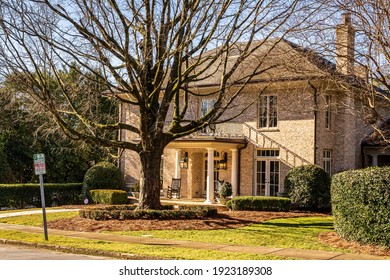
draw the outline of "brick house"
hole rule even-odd
[[[359,114],[365,110],[353,90],[345,90],[349,85],[348,77],[354,77],[356,73],[353,66],[354,30],[348,16],[344,16],[342,23],[337,26],[336,63],[332,63],[311,51],[285,40],[278,40],[275,48],[266,50],[267,45],[254,56],[242,71],[250,71],[251,63],[255,63],[262,56],[261,51],[271,51],[262,65],[277,65],[265,74],[254,78],[245,88],[233,108],[225,113],[228,118],[244,108],[243,112],[233,120],[215,125],[195,134],[173,141],[166,147],[162,161],[161,176],[164,194],[173,177],[181,179],[181,196],[188,198],[205,198],[207,203],[214,202],[214,189],[219,181],[229,181],[233,187],[233,196],[241,195],[274,196],[283,191],[284,177],[290,168],[304,164],[317,164],[331,174],[345,170],[358,168],[369,164],[378,164],[377,154],[385,156],[387,162],[389,155],[378,153],[378,149],[372,146],[366,149],[367,153],[363,154],[362,142],[372,131]],[[120,166],[125,175],[125,179],[130,185],[138,180],[139,169],[138,156],[129,150],[122,155]],[[215,101],[212,96],[191,98],[191,114],[200,115],[208,111]],[[121,104],[121,121],[137,122],[138,118],[131,105]],[[211,91],[215,82],[212,77],[193,86],[204,92]],[[129,134],[121,133],[120,137],[133,137]],[[345,81],[341,83],[336,82],[336,78]],[[268,46],[275,46],[275,40]]]

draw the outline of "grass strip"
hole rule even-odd
[[[135,244],[116,242],[112,242],[100,240],[91,240],[82,238],[78,238],[59,236],[49,235],[49,241],[44,241],[42,234],[27,233],[10,230],[0,230],[0,238],[19,241],[57,246],[62,246],[70,248],[85,249],[87,253],[97,251],[105,251],[119,253],[125,253],[143,256],[148,256],[166,259],[189,260],[285,260],[285,258],[273,256],[244,253],[223,252],[212,250],[208,250],[185,248],[177,248],[164,246]]]
[[[218,244],[260,246],[264,246],[280,248],[293,248],[317,250],[338,251],[348,252],[345,250],[337,249],[328,245],[324,244],[317,239],[320,233],[333,231],[333,217],[302,217],[298,218],[275,219],[261,223],[234,229],[210,230],[165,230],[143,231],[131,231],[109,232],[116,234],[134,236],[141,236],[146,235],[150,237],[198,242],[202,242]]]

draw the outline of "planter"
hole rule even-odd
[[[217,198],[218,203],[222,205],[226,205],[227,201],[231,200],[231,198]]]
[[[135,198],[139,198],[139,194],[141,193],[138,192],[132,192],[132,194]]]

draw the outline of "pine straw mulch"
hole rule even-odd
[[[62,219],[48,222],[48,226],[51,228],[74,231],[98,232],[103,231],[119,231],[164,230],[213,230],[231,228],[238,228],[256,223],[260,223],[270,219],[281,218],[304,217],[308,216],[321,215],[308,212],[267,212],[245,211],[224,211],[219,213],[214,217],[207,217],[200,219],[157,220],[138,219],[128,220],[114,220],[98,221],[90,219],[86,219],[78,217]]]
[[[48,222],[48,227],[55,229],[74,231],[94,232],[109,231],[136,231],[159,230],[207,230],[230,229],[238,228],[265,221],[278,218],[308,217],[311,216],[328,216],[324,214],[305,212],[267,212],[245,211],[226,211],[222,212],[218,212],[217,216],[200,219],[161,220],[147,220],[143,219],[129,220],[113,220],[99,221],[77,217],[56,220]],[[355,242],[349,242],[341,238],[334,232],[326,232],[319,235],[319,240],[324,243],[337,248],[350,249],[355,253],[386,256],[390,256],[390,250],[379,246],[361,245]]]

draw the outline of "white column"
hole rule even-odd
[[[233,198],[237,196],[238,190],[238,150],[236,149],[231,149],[232,155],[232,165],[231,176],[232,192],[232,196]]]
[[[378,154],[373,154],[372,157],[372,165],[374,166],[378,166]]]
[[[207,148],[208,154],[207,173],[207,182],[206,199],[205,203],[207,204],[211,204],[214,203],[214,149],[212,148]]]
[[[181,155],[181,151],[180,149],[176,149],[176,153],[175,168],[175,177],[173,178],[178,179],[182,178],[181,177],[180,160]]]

